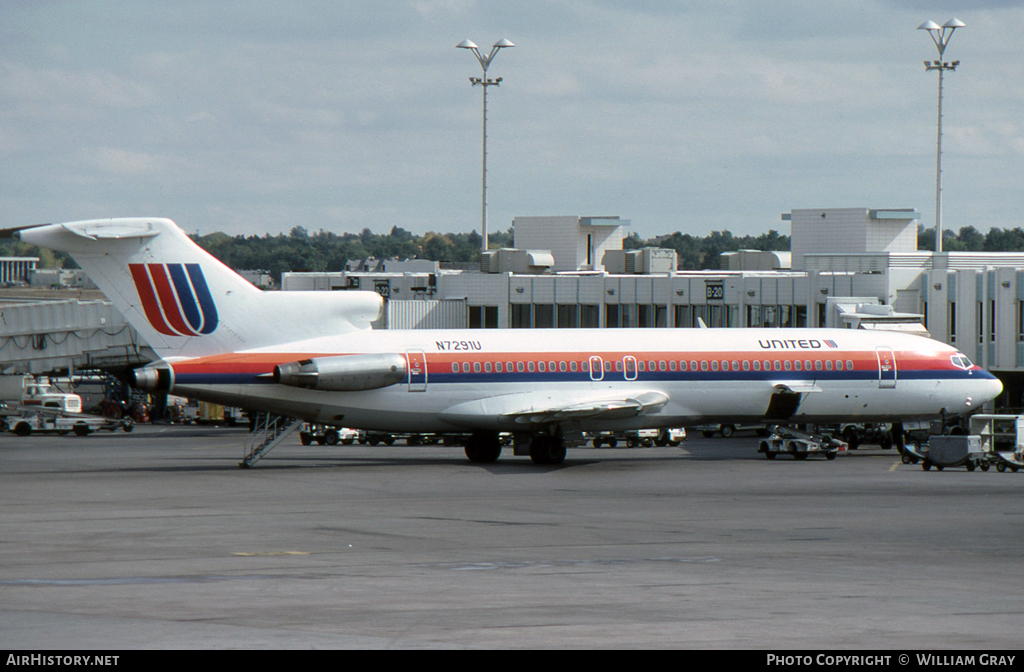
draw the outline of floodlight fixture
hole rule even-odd
[[[927,31],[935,44],[939,54],[939,60],[930,61],[924,61],[926,71],[937,70],[939,75],[938,86],[937,158],[936,163],[936,201],[935,252],[942,252],[942,234],[941,191],[942,104],[943,100],[943,79],[945,70],[954,71],[961,61],[945,62],[941,60],[952,35],[957,28],[966,27],[965,23],[956,18],[952,18],[941,26],[930,20],[921,24],[918,29]]]
[[[489,53],[485,57],[481,52],[478,46],[466,38],[455,47],[469,50],[475,55],[483,71],[483,77],[469,77],[472,86],[481,86],[483,91],[482,156],[481,230],[482,239],[481,246],[481,251],[486,252],[488,248],[487,209],[486,193],[487,189],[487,90],[489,86],[498,86],[504,78],[488,79],[487,72],[489,67],[499,50],[516,46],[507,39],[502,39],[494,43]]]

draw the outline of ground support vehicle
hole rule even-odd
[[[979,468],[987,472],[990,465],[989,456],[982,447],[981,438],[977,435],[936,435],[929,437],[927,444],[923,444],[916,440],[907,444],[903,459],[904,463],[915,463],[920,460],[923,469],[927,471],[933,468],[940,471],[947,467],[965,467],[969,472]]]
[[[449,435],[444,435],[432,433],[394,433],[372,432],[359,432],[357,441],[361,444],[375,446],[383,444],[389,446],[399,441],[403,441],[409,446],[445,444],[446,445],[458,445],[461,441],[449,441]]]
[[[981,449],[986,453],[989,463],[993,464],[1000,473],[1009,469],[1014,472],[1024,468],[1024,415],[1005,415],[977,414],[970,417],[970,434],[979,436],[981,441]]]
[[[359,432],[355,430],[324,425],[306,423],[300,430],[300,441],[302,445],[310,445],[315,442],[319,445],[336,445],[340,443],[344,445],[352,445],[359,438]]]
[[[770,460],[781,454],[791,455],[796,460],[804,460],[811,454],[822,455],[829,460],[833,460],[839,452],[846,452],[848,448],[846,443],[837,439],[833,438],[831,434],[815,434],[788,427],[777,426],[770,429],[769,436],[759,442],[758,452],[764,454],[766,458]]]
[[[715,434],[719,434],[724,438],[729,438],[738,432],[751,431],[762,437],[768,437],[770,429],[763,424],[727,424],[705,424],[694,427],[695,430],[700,431],[704,438],[712,438]]]
[[[875,444],[885,450],[892,449],[894,442],[894,438],[890,425],[878,423],[868,423],[864,424],[853,424],[843,425],[839,435],[852,451],[864,444]]]
[[[616,448],[623,442],[628,448],[641,447],[652,447],[679,446],[686,438],[686,430],[682,428],[674,428],[670,429],[647,429],[616,432],[607,432],[591,433],[587,435],[593,447],[598,448],[605,446]]]
[[[85,436],[96,431],[113,431],[120,429],[130,433],[134,427],[134,422],[131,418],[111,419],[100,416],[79,414],[69,414],[44,410],[31,410],[6,417],[5,422],[8,429],[17,436],[28,436],[34,433],[66,434],[73,433],[78,436]]]

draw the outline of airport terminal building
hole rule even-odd
[[[916,250],[919,213],[911,209],[796,209],[781,216],[792,228],[790,252],[738,251],[723,254],[719,271],[678,271],[673,249],[622,249],[631,222],[615,217],[518,217],[513,221],[514,248],[486,251],[477,269],[450,269],[429,260],[359,260],[337,273],[285,273],[281,290],[376,291],[386,299],[387,311],[377,327],[388,328],[575,328],[814,327],[900,330],[926,334],[951,344],[1002,379],[1007,390],[997,402],[1001,409],[1024,408],[1024,253],[937,253]],[[0,301],[5,320],[0,325],[0,365],[5,373],[41,373],[61,369],[138,364],[152,354],[109,304],[71,299],[54,312],[53,302]]]
[[[1000,402],[1008,408],[1024,407],[1024,253],[929,252],[916,250],[919,213],[911,209],[842,208],[794,210],[781,216],[792,225],[791,252],[740,251],[723,254],[720,271],[676,271],[675,251],[660,249],[623,250],[630,223],[617,217],[517,217],[514,221],[515,248],[487,251],[478,271],[446,270],[434,261],[361,261],[338,273],[289,273],[282,276],[282,290],[375,290],[387,299],[388,311],[380,326],[394,328],[659,328],[726,327],[822,327],[899,330],[922,333],[954,345],[974,361],[1002,378],[1007,390]]]

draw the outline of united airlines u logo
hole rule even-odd
[[[218,326],[218,314],[208,286],[199,264],[187,264],[175,263],[167,264],[156,263],[152,264],[128,264],[148,321],[159,333],[170,336],[197,336],[211,334]]]

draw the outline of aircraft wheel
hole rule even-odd
[[[472,435],[467,441],[465,447],[465,452],[468,459],[474,463],[491,463],[496,462],[499,458],[502,450],[502,446],[497,433],[485,432],[479,432]]]
[[[542,465],[555,465],[560,464],[564,461],[566,454],[566,450],[564,444],[560,438],[543,435],[535,437],[531,443],[529,451],[531,459],[535,464]]]

